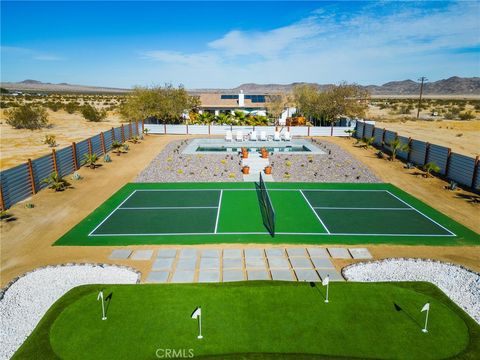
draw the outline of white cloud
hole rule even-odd
[[[65,58],[52,54],[32,49],[20,47],[6,46],[1,46],[0,49],[2,53],[7,54],[13,55],[18,57],[25,58],[42,61],[58,61],[65,60]]]
[[[269,82],[286,83],[294,81],[338,82],[342,80],[372,83],[427,75],[431,80],[453,75],[473,76],[478,69],[480,56],[471,53],[463,55],[455,54],[455,49],[469,48],[479,46],[479,35],[480,25],[478,19],[480,3],[476,2],[453,3],[439,7],[430,6],[417,8],[410,2],[391,8],[392,2],[365,5],[364,10],[349,14],[338,12],[336,7],[325,7],[313,12],[306,18],[290,25],[266,31],[252,31],[232,30],[215,40],[205,44],[205,50],[200,52],[181,52],[166,50],[149,51],[142,54],[146,58],[162,62],[156,70],[159,76],[175,76],[176,81],[184,83],[188,87],[209,87],[234,86],[244,82]]]

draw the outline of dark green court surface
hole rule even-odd
[[[156,359],[158,349],[191,349],[193,358],[238,359],[435,359],[478,359],[480,355],[480,326],[437,288],[430,283],[330,283],[329,304],[325,303],[325,288],[319,283],[293,282],[250,281],[246,282],[215,284],[121,285],[86,285],[71,290],[53,305],[12,359],[60,359],[71,360],[102,359]],[[198,305],[202,310],[202,340],[197,339],[198,329],[197,320],[191,319],[191,314]],[[106,296],[107,320],[101,321],[101,306],[96,296],[101,288]],[[427,301],[430,305],[428,333],[422,333],[426,314],[420,311]]]
[[[236,243],[337,243],[354,244],[363,243],[450,245],[480,244],[480,236],[390,184],[268,183],[268,192],[274,211],[274,231],[266,227],[265,210],[257,187],[251,183],[190,183],[160,184],[132,183],[125,186],[74,228],[57,241],[55,245],[106,245],[161,244]]]

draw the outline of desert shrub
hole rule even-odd
[[[78,105],[74,102],[67,102],[69,103],[65,104],[64,108],[67,113],[72,114],[78,109]]]
[[[81,112],[84,118],[89,121],[95,122],[99,122],[105,119],[107,114],[105,110],[96,109],[96,108],[90,105],[85,105],[81,108]]]
[[[44,142],[44,144],[46,144],[50,146],[50,147],[54,147],[57,146],[56,137],[55,135],[45,135]]]
[[[32,130],[41,128],[47,126],[48,123],[46,110],[42,107],[39,107],[27,105],[23,105],[9,110],[8,109],[5,113],[7,123],[15,128],[20,129],[28,129]]]
[[[55,112],[62,108],[62,104],[60,102],[56,102],[50,101],[45,104],[49,109]]]
[[[459,116],[460,120],[471,120],[475,118],[475,115],[471,112],[473,111],[466,111],[459,114]]]

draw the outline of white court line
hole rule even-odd
[[[382,189],[310,189],[306,188],[308,189],[301,189],[302,191],[306,191],[325,192],[323,191],[332,192],[388,192],[388,190]]]
[[[424,234],[369,234],[347,233],[311,233],[289,232],[276,232],[275,235],[292,235],[315,236],[371,236],[394,237],[451,237],[455,235],[446,235]],[[270,232],[224,232],[216,233],[209,232],[205,233],[161,233],[139,234],[124,234],[94,234],[90,237],[119,236],[141,236],[143,237],[148,236],[175,236],[198,235],[206,235],[210,236],[215,235],[270,235]]]
[[[220,194],[218,206],[216,219],[214,233],[217,233],[219,219],[221,204],[223,192],[221,189]]]
[[[114,210],[97,225],[88,235],[88,236],[92,236],[93,232],[95,232],[99,227],[123,205],[131,196],[135,194],[137,190],[134,190],[131,194],[122,201]]]
[[[417,209],[406,202],[397,196],[393,194],[389,191],[387,189],[387,193],[389,194],[406,205],[420,214],[443,229],[445,230],[453,236],[456,236],[456,234],[452,232],[448,229],[434,220],[429,217],[422,212]]]
[[[198,207],[123,207],[116,210],[138,210],[159,209],[163,210],[176,209],[215,209],[218,207],[214,206],[200,207],[202,206]]]
[[[370,208],[350,207],[312,207],[315,209],[325,209],[330,210],[328,209],[337,210],[381,210],[394,211],[398,210],[405,211],[413,211],[413,209],[411,208],[404,208],[406,207],[398,208]]]
[[[326,230],[329,235],[331,233],[320,217],[310,203],[304,194],[302,190],[300,190],[300,192],[307,203],[319,221],[325,229]]]

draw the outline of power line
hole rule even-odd
[[[424,82],[428,81],[428,79],[427,78],[422,76],[422,77],[417,80],[420,81],[421,81],[420,91],[418,107],[417,114],[417,120],[419,117],[419,115],[421,107],[423,91]]]

